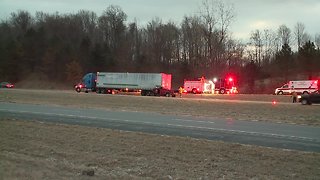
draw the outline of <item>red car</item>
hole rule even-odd
[[[1,82],[0,84],[0,88],[14,88],[14,85],[8,82]]]

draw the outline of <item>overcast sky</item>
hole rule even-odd
[[[28,10],[33,16],[36,11],[40,11],[50,13],[59,12],[60,14],[69,13],[76,13],[80,10],[90,10],[96,12],[98,16],[110,5],[117,5],[121,7],[124,12],[128,15],[128,22],[134,21],[135,17],[141,26],[150,21],[155,17],[159,17],[165,22],[170,20],[179,25],[185,15],[193,15],[199,12],[202,0],[0,0],[0,15],[1,19],[5,19],[10,16],[10,12],[16,12],[19,10]],[[235,38],[246,40],[252,31],[256,29],[261,29],[269,28],[275,30],[283,23],[293,30],[296,23],[301,22],[306,26],[306,30],[313,38],[315,34],[320,34],[320,0],[224,0],[224,2],[233,4],[236,16],[236,18],[232,25],[231,30]]]

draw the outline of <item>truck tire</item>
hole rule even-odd
[[[165,95],[166,97],[170,97],[171,95],[168,91]]]
[[[220,89],[219,92],[221,94],[225,94],[225,89]]]
[[[76,92],[80,93],[81,91],[81,90],[78,86],[76,89]]]
[[[307,91],[304,91],[302,94],[304,95],[309,94]]]
[[[197,94],[197,89],[193,88],[191,92],[194,94]]]

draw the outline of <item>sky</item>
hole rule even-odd
[[[60,14],[69,13],[76,13],[80,10],[88,10],[93,11],[99,16],[111,5],[116,5],[121,7],[128,17],[127,21],[132,22],[136,19],[139,25],[144,25],[156,17],[159,17],[165,23],[169,21],[173,21],[179,26],[184,16],[190,16],[199,14],[202,4],[202,0],[0,0],[0,19],[4,20],[8,18],[12,12],[16,12],[19,10],[25,10],[29,12],[33,15],[38,11],[49,13],[59,12]],[[275,30],[281,25],[285,25],[293,31],[295,25],[299,22],[305,24],[307,34],[308,32],[313,38],[316,34],[320,34],[320,0],[221,0],[227,4],[232,4],[234,7],[234,12],[236,17],[230,28],[234,38],[238,39],[247,40],[253,30],[271,29]]]

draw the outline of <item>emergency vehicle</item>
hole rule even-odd
[[[185,80],[184,83],[184,92],[187,93],[199,94],[200,93],[213,93],[215,88],[215,86],[213,82],[207,80],[203,77],[196,80]]]
[[[226,94],[224,93],[231,94],[237,94],[238,92],[238,90],[235,84],[235,80],[232,76],[228,76],[228,77],[224,79],[220,79],[214,78],[213,81],[215,85],[215,91],[220,94]]]
[[[210,93],[229,94],[233,94],[238,93],[237,87],[235,85],[234,79],[231,77],[226,78],[224,79],[220,79],[214,78],[212,82],[212,80],[208,80],[203,77],[196,80],[185,80],[184,83],[184,92],[187,93],[195,93],[193,94],[202,93]]]
[[[279,95],[288,95],[293,93],[291,92],[295,92],[299,94],[309,94],[317,90],[318,90],[318,80],[303,80],[301,81],[290,81],[279,88],[276,88],[274,94]]]

